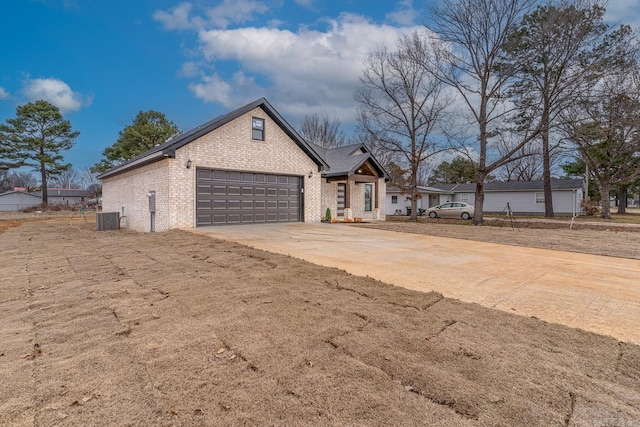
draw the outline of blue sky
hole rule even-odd
[[[357,0],[328,1],[316,0],[199,0],[185,1],[163,0],[13,0],[3,7],[0,43],[0,122],[14,116],[16,106],[38,99],[45,99],[57,105],[76,130],[82,132],[74,148],[65,154],[65,159],[79,169],[90,166],[99,161],[104,148],[114,143],[120,130],[131,122],[138,111],[155,110],[162,112],[185,131],[264,95],[295,127],[306,114],[317,113],[339,118],[348,129],[353,126],[355,109],[353,95],[365,53],[382,44],[393,45],[398,36],[412,31],[427,19],[425,1]],[[636,0],[610,0],[608,18],[636,25],[640,20]]]

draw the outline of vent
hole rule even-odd
[[[105,212],[101,213],[96,213],[96,225],[98,231],[111,230],[116,230],[120,228],[120,216],[119,212]]]

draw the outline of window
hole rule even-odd
[[[372,211],[372,185],[368,184],[365,184],[364,192],[365,202],[365,211],[368,212]]]
[[[252,138],[253,140],[257,140],[264,141],[264,119],[252,117]]]
[[[464,203],[468,203],[469,201],[469,195],[468,193],[465,193],[461,194],[461,201]]]
[[[536,192],[535,195],[535,202],[538,203],[545,203],[544,193],[542,192]]]
[[[397,204],[398,200],[398,196],[395,195],[391,197],[391,203],[393,204]]]

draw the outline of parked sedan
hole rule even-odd
[[[427,214],[432,218],[461,218],[466,220],[473,217],[474,210],[474,206],[466,203],[458,202],[449,202],[428,209]]]

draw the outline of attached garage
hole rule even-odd
[[[205,168],[196,168],[196,226],[288,222],[298,222],[304,220],[302,191],[303,177],[299,176],[272,174],[257,172],[220,170]]]

